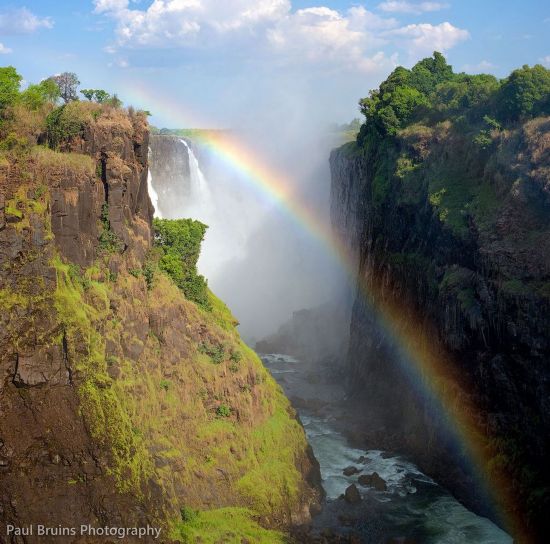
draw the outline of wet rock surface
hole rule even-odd
[[[361,475],[358,479],[358,483],[362,486],[368,487],[372,487],[378,491],[386,491],[387,487],[386,482],[379,475],[375,472],[370,475]]]
[[[361,501],[361,496],[355,484],[352,484],[348,487],[347,487],[344,493],[344,497],[345,501],[351,504],[353,504],[357,503]]]
[[[388,189],[383,205],[374,198],[377,161],[394,159],[370,157],[349,145],[331,153],[332,187],[331,209],[334,228],[346,242],[364,283],[359,293],[376,293],[378,303],[392,307],[393,317],[401,313],[411,325],[389,327],[373,313],[373,297],[358,295],[352,313],[350,347],[345,368],[350,404],[369,416],[362,430],[378,448],[409,452],[420,466],[477,511],[498,519],[489,497],[481,491],[467,458],[457,453],[445,423],[438,414],[437,402],[417,392],[401,363],[408,356],[396,348],[396,331],[402,329],[410,345],[419,339],[434,348],[445,366],[444,379],[456,386],[472,405],[488,450],[495,449],[494,460],[507,458],[508,510],[513,511],[521,504],[523,518],[546,534],[548,501],[536,499],[550,484],[550,474],[545,460],[550,432],[550,300],[544,290],[550,276],[550,206],[547,162],[549,118],[540,118],[513,127],[509,133],[498,136],[498,144],[486,155],[475,154],[453,131],[425,131],[396,141],[396,155],[410,157],[423,174],[420,191],[412,199],[405,186],[389,173],[385,179]],[[450,225],[438,216],[429,200],[429,184],[440,175],[450,179],[448,165],[458,173],[458,179],[473,179],[493,192],[486,209],[467,212]],[[464,186],[456,184],[457,196],[466,199]],[[538,476],[525,479],[525,467]],[[422,348],[407,358],[422,357]]]
[[[415,542],[419,544],[430,542],[431,531],[436,527],[443,538],[464,542],[488,543],[511,544],[511,539],[494,525],[467,510],[404,457],[387,451],[367,450],[372,439],[365,429],[365,415],[360,411],[354,411],[347,398],[344,376],[334,361],[314,362],[302,362],[290,356],[268,355],[262,357],[270,371],[283,387],[293,404],[298,397],[302,401],[298,413],[320,464],[327,497],[320,511],[316,512],[310,525],[294,528],[295,544],[312,542],[377,544],[389,542]],[[363,469],[349,476],[342,474],[345,468]],[[346,489],[349,497],[357,497],[356,490],[361,500],[352,502],[346,500]],[[310,375],[316,373],[315,385],[311,384]],[[369,486],[362,486],[363,476],[367,478]],[[324,403],[316,403],[315,399],[323,399]]]

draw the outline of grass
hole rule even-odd
[[[178,524],[173,536],[185,544],[216,544],[220,543],[229,544],[240,544],[247,542],[258,544],[283,544],[287,541],[282,533],[262,528],[255,519],[254,513],[248,509],[231,507],[190,513],[186,510],[186,521],[182,521]]]
[[[74,269],[56,256],[51,263],[57,273],[57,287],[55,293],[54,303],[60,322],[63,327],[74,368],[82,377],[79,387],[82,414],[86,421],[93,437],[101,444],[110,449],[112,456],[112,465],[109,469],[121,491],[131,491],[141,496],[141,485],[152,473],[153,468],[151,459],[142,439],[133,432],[133,424],[125,400],[115,381],[109,376],[107,359],[105,355],[105,338],[101,332],[102,324],[110,317],[109,290],[105,285],[90,279],[86,294],[79,276],[75,277]]]
[[[84,175],[95,176],[96,162],[88,155],[76,153],[60,153],[43,146],[35,146],[32,150],[31,156],[37,163],[39,168],[48,170],[57,169],[63,171],[70,170],[79,175],[84,174]]]

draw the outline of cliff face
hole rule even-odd
[[[439,350],[449,394],[459,403],[467,398],[482,431],[481,439],[488,454],[486,472],[507,474],[507,491],[515,500],[504,507],[515,511],[527,532],[544,530],[550,478],[546,458],[550,433],[550,291],[550,179],[547,169],[550,157],[550,118],[538,118],[492,135],[491,146],[480,150],[467,134],[444,122],[433,127],[414,125],[402,131],[392,143],[375,152],[354,143],[332,152],[332,217],[336,230],[346,237],[358,263],[358,279],[363,287],[354,305],[348,361],[348,373],[354,401],[370,414],[365,428],[371,442],[411,453],[429,474],[433,475],[468,505],[486,514],[484,492],[477,486],[466,456],[456,452],[434,403],[421,394],[405,370],[395,340],[372,307],[384,303],[400,310],[399,322],[407,323],[419,342]]]
[[[198,517],[207,536],[210,527],[234,529],[235,519],[281,528],[309,518],[309,506],[320,498],[318,466],[288,402],[254,353],[240,339],[230,312],[212,295],[210,312],[189,301],[156,265],[158,258],[152,245],[152,209],[147,192],[148,127],[144,116],[98,105],[78,104],[69,106],[79,112],[80,130],[60,143],[61,152],[36,147],[5,154],[0,163],[0,534],[6,535],[6,525],[25,526],[42,523],[51,526],[143,526],[149,523],[163,528],[163,542],[179,537],[181,531],[193,531],[184,524]],[[179,514],[180,509],[209,510],[207,518]]]
[[[165,202],[184,202],[191,197],[189,158],[179,137],[166,135],[152,135],[150,139],[150,171],[161,200]],[[170,217],[170,210],[161,209],[160,210],[162,217]]]

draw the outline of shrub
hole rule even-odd
[[[199,346],[199,352],[208,355],[214,364],[221,364],[225,359],[225,348],[223,345],[219,344],[210,345],[202,342]]]
[[[198,274],[196,266],[200,253],[200,248],[207,226],[198,221],[187,219],[170,220],[154,218],[154,238],[155,244],[161,251],[161,256],[159,262],[159,268],[166,273],[183,292],[187,298],[205,309],[212,309],[208,295],[207,283],[204,277]]]
[[[231,413],[231,408],[224,404],[222,404],[218,406],[216,410],[216,414],[218,417],[222,417],[227,418],[225,417],[230,417]]]
[[[121,249],[122,243],[118,236],[111,230],[109,218],[109,208],[107,203],[104,203],[102,207],[101,216],[102,230],[99,239],[99,245],[101,249],[109,253],[113,253]]]
[[[70,105],[64,105],[52,111],[46,118],[46,125],[48,144],[52,149],[56,149],[64,142],[69,141],[80,133],[83,129],[87,117],[82,109],[73,107],[71,103]]]
[[[156,264],[149,259],[147,259],[143,267],[142,271],[146,284],[148,290],[151,290],[153,286],[156,267]]]
[[[190,522],[194,521],[197,517],[197,512],[190,508],[191,507],[183,506],[180,510],[181,520],[184,522]]]

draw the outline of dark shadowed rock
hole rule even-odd
[[[351,484],[345,491],[344,497],[346,501],[347,502],[351,504],[357,503],[361,501],[361,496],[355,484]]]
[[[359,484],[365,487],[372,487],[379,491],[387,491],[387,485],[384,479],[380,477],[378,473],[375,472],[370,475],[363,475],[359,476],[358,481]]]
[[[343,474],[346,476],[351,476],[360,472],[361,471],[354,466],[349,466],[343,469]]]

